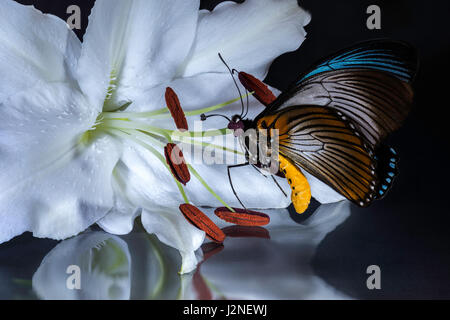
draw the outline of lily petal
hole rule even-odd
[[[269,66],[275,58],[284,53],[298,48],[304,40],[306,35],[304,28],[310,21],[310,15],[298,6],[297,0],[247,0],[241,4],[229,1],[221,3],[211,12],[203,10],[200,17],[196,41],[189,60],[187,62],[182,74],[185,77],[205,72],[226,72],[225,67],[217,56],[220,52],[230,65],[234,68],[252,73],[256,77],[263,79],[268,71]]]
[[[275,178],[287,196],[280,190],[271,178],[265,176],[250,166],[231,169],[232,182],[237,194],[247,208],[257,209],[276,208],[285,208],[289,206],[291,202],[290,195],[290,188],[286,180],[278,177]],[[232,191],[227,172],[227,165],[217,165],[195,164],[193,166],[211,186],[220,197],[231,207],[242,207]],[[198,180],[193,179],[186,188],[190,200],[198,206],[203,206],[218,207],[223,206],[220,202],[209,194]]]
[[[155,208],[153,209],[144,209],[141,217],[143,225],[148,232],[157,236],[160,241],[174,248],[178,249],[182,257],[182,264],[180,274],[192,272],[196,267],[198,262],[195,252],[203,243],[205,236],[204,232],[191,225],[182,215],[181,213],[174,208],[173,209],[167,208],[161,209]]]
[[[323,204],[338,202],[347,199],[326,184],[304,170],[302,170],[302,174],[303,173],[307,179],[311,189],[311,193],[314,198],[318,201]]]
[[[166,87],[171,87],[177,94],[181,102],[181,106],[185,112],[192,111],[217,105],[240,97],[229,73],[204,73],[195,76],[184,78],[177,78],[146,90],[128,107],[127,111],[134,112],[142,112],[155,110],[165,107],[164,94]],[[204,129],[216,129],[226,127],[228,123],[222,118],[211,118],[203,123]],[[255,98],[249,96],[249,118],[254,117],[261,112],[264,108]],[[218,111],[220,113],[229,116],[241,113],[241,102],[238,101]],[[200,121],[200,115],[196,116],[188,117],[189,127],[193,131],[194,125],[193,121]],[[171,129],[174,129],[173,120],[167,121]],[[277,89],[271,88],[276,95],[280,92]],[[244,89],[241,85],[241,94],[245,93]],[[162,125],[158,119],[158,126]],[[246,98],[244,98],[244,103],[247,103]]]
[[[73,81],[72,76],[81,47],[79,40],[62,19],[52,15],[45,15],[31,6],[25,6],[10,0],[0,1],[0,19],[1,23],[0,34],[0,72],[2,76],[0,80],[0,103],[8,97],[19,92],[30,88],[43,82],[58,82]]]
[[[123,151],[122,162],[125,166],[119,169],[127,171],[128,176],[126,193],[128,198],[133,199],[132,202],[138,203],[144,199],[150,208],[157,205],[169,207],[181,204],[183,200],[179,194],[172,176],[165,166],[153,155],[141,147],[137,146]],[[290,203],[290,196],[286,197],[278,188],[271,178],[267,178],[251,167],[232,169],[233,184],[239,196],[249,208],[286,208]],[[191,165],[229,206],[240,207],[239,203],[232,191],[228,180],[227,165],[221,164],[210,165],[203,162],[196,162]],[[208,192],[200,181],[194,177],[185,187],[189,199],[195,206],[205,206],[218,207],[223,205]],[[286,180],[277,177],[276,179],[288,195],[290,195],[290,188]],[[188,160],[195,157],[187,149],[185,155]],[[257,192],[249,186],[258,186]],[[178,203],[173,203],[178,199]]]
[[[97,224],[106,232],[118,235],[124,235],[129,233],[133,230],[135,218],[141,214],[141,209],[133,205],[127,197],[125,192],[123,192],[126,187],[126,182],[128,178],[124,169],[118,169],[124,166],[120,161],[116,166],[113,176],[112,186],[115,195],[114,206],[105,217],[98,221]]]
[[[59,239],[70,237],[82,231],[102,217],[109,211],[113,203],[111,180],[112,171],[118,160],[119,154],[109,136],[99,137],[91,143],[82,139],[82,134],[92,126],[95,121],[95,115],[91,111],[83,95],[72,90],[71,86],[61,83],[37,86],[30,90],[16,94],[0,104],[0,148],[2,155],[0,161],[0,243],[26,231],[32,231],[35,236]]]
[[[143,87],[150,87],[170,78],[174,75],[178,67],[188,54],[194,39],[198,18],[199,0],[186,1],[182,0],[167,1],[151,0],[98,0],[93,8],[84,40],[81,57],[79,62],[78,77],[84,81],[79,84],[94,105],[102,105],[109,87],[118,90],[111,97],[112,106],[119,104],[124,101],[133,101],[139,94],[139,89]]]

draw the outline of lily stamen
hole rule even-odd
[[[206,214],[205,214],[196,207],[192,205],[188,204],[182,204],[179,208],[181,212],[190,223],[201,230],[205,232],[206,236],[211,240],[217,243],[221,243],[225,240],[226,236],[220,228],[218,228],[216,224],[208,218]]]
[[[167,148],[167,146],[174,146],[171,140],[191,145],[197,145],[216,149],[237,154],[242,154],[242,152],[222,146],[204,142],[195,138],[222,136],[228,135],[232,132],[226,128],[217,130],[195,132],[170,130],[157,127],[143,121],[150,120],[151,116],[160,115],[174,116],[175,123],[178,129],[188,129],[184,113],[174,91],[168,88],[166,92],[166,99],[171,112],[166,108],[145,114],[148,118],[142,117],[142,120],[132,120],[141,118],[145,113],[138,114],[139,116],[135,117],[136,113],[116,112],[103,112],[98,118],[94,129],[108,132],[125,139],[129,139],[145,148],[157,157],[171,173],[185,202],[190,203],[183,187],[190,179],[189,171],[194,175],[199,182],[204,186],[207,191],[232,212],[234,211],[206,182],[194,168],[190,164],[184,163],[185,166],[171,166],[170,158],[162,154],[151,146],[155,144],[162,148]],[[242,98],[237,98],[216,106],[186,113],[186,115],[191,116],[200,114],[221,108],[233,102],[240,100]],[[131,103],[126,104],[128,107]]]
[[[190,173],[187,166],[182,152],[180,148],[176,145],[172,143],[168,143],[164,149],[164,152],[167,164],[168,164],[175,178],[181,183],[185,186],[190,180]]]
[[[188,129],[188,124],[186,118],[186,117],[182,108],[178,97],[174,90],[169,87],[166,90],[165,97],[166,103],[169,110],[173,119],[178,130],[183,131],[187,131]]]

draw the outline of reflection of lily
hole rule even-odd
[[[85,298],[94,299],[102,299],[104,296],[112,299],[124,299],[129,298],[130,292],[130,270],[131,262],[127,244],[122,240],[116,237],[112,237],[102,233],[93,233],[74,238],[63,243],[50,253],[43,261],[43,266],[49,266],[49,268],[40,268],[33,278],[34,288],[41,297],[46,298],[63,299],[74,298],[81,299]],[[66,272],[69,266],[78,266],[82,271],[80,279],[82,291],[74,290],[68,290],[67,285],[67,279],[69,276]],[[50,286],[46,289],[48,291],[43,292],[38,284],[42,284]],[[64,266],[59,263],[47,263],[47,261],[55,261],[59,260],[67,265]],[[85,249],[78,255],[72,255],[78,249]],[[58,295],[52,296],[48,296],[46,292],[50,292]],[[87,296],[82,295],[85,292],[89,292]]]
[[[201,274],[210,291],[213,298],[225,299],[347,299],[348,297],[325,283],[322,279],[315,275],[310,264],[317,247],[325,236],[346,220],[350,213],[350,205],[347,201],[334,204],[322,205],[316,211],[303,225],[296,224],[289,217],[287,210],[273,210],[268,212],[271,217],[271,223],[267,228],[270,233],[270,240],[254,238],[227,238],[224,249],[201,264]],[[197,288],[201,288],[201,282],[197,278],[190,291],[190,297],[207,296],[204,289],[200,293]]]
[[[297,49],[305,38],[304,26],[309,22],[309,15],[299,7],[296,0],[247,0],[243,5],[228,1],[217,6],[213,12],[199,10],[200,0],[97,0],[90,16],[89,25],[82,44],[62,20],[11,0],[1,0],[0,8],[0,243],[30,230],[35,236],[63,239],[76,235],[95,223],[110,233],[125,234],[131,231],[134,219],[140,213],[147,232],[156,233],[161,240],[179,249],[184,259],[184,273],[192,270],[196,264],[194,252],[202,243],[204,234],[188,224],[177,210],[166,210],[164,217],[160,217],[156,206],[173,207],[184,200],[179,193],[183,188],[174,181],[161,156],[162,149],[155,141],[168,140],[173,126],[162,98],[167,85],[174,88],[182,99],[187,115],[198,115],[237,96],[227,72],[217,56],[220,51],[234,67],[246,70],[263,79],[272,60],[284,52]],[[226,176],[226,166],[207,166],[202,164],[196,167],[199,174],[185,191],[194,204],[218,206],[219,202],[205,181],[218,182],[217,186],[227,186],[222,177]],[[269,183],[267,188],[259,189],[258,197],[251,194],[247,202],[249,206],[271,207],[289,204]],[[261,178],[249,169],[242,173],[235,184],[260,184]],[[230,205],[237,204],[229,187],[223,187],[219,192]],[[224,135],[224,131],[218,130],[218,135]],[[213,119],[209,124],[217,127]],[[229,113],[237,112],[230,107]]]
[[[133,233],[129,235],[120,237],[100,232],[90,232],[71,239],[63,241],[46,256],[33,277],[33,288],[39,297],[43,299],[174,299],[178,296],[181,289],[180,276],[178,272],[181,262],[180,257],[176,250],[166,246],[160,242],[156,238],[145,233]],[[81,290],[68,289],[66,281],[71,275],[66,273],[67,267],[73,265],[80,267]]]
[[[269,212],[272,222],[267,228],[270,233],[270,239],[256,238],[238,238],[228,237],[219,253],[210,257],[205,253],[205,260],[196,272],[180,276],[177,272],[181,262],[177,251],[163,244],[153,237],[143,233],[134,233],[120,237],[109,235],[102,232],[92,232],[62,242],[47,255],[33,277],[33,287],[40,298],[49,299],[192,299],[204,298],[275,299],[339,299],[347,297],[326,284],[312,272],[310,263],[317,246],[329,232],[333,230],[347,218],[350,212],[349,202],[342,202],[335,204],[323,205],[301,226],[290,219],[287,210],[273,210]],[[68,265],[78,265],[81,269],[81,290],[68,290],[65,282],[69,276],[66,272]],[[226,225],[220,221],[216,221],[221,226]]]

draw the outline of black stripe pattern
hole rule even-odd
[[[324,106],[332,108],[342,113],[357,129],[371,145],[375,148],[391,133],[398,129],[403,123],[411,108],[413,99],[413,92],[410,85],[384,72],[361,69],[353,69],[328,72],[312,77],[297,88],[297,98],[293,102],[302,104],[317,101]]]
[[[347,198],[360,206],[368,206],[375,197],[378,181],[376,173],[376,162],[371,151],[360,136],[352,130],[350,124],[334,111],[329,108],[318,106],[295,106],[281,110],[278,114],[260,119],[257,124],[258,128],[268,128],[278,130],[279,138],[279,153],[294,162],[295,164],[329,185]]]

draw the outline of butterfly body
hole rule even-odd
[[[292,199],[298,213],[302,213],[307,200],[303,202],[295,195],[293,186],[297,187],[302,186],[306,193],[309,189],[303,181],[302,169],[314,176],[357,205],[364,207],[385,196],[398,173],[398,156],[394,150],[384,145],[385,138],[399,128],[410,111],[413,100],[413,91],[411,85],[417,71],[418,62],[415,50],[405,43],[388,40],[378,40],[361,43],[339,52],[320,62],[313,68],[305,73],[277,98],[271,97],[263,83],[258,84],[254,78],[240,72],[240,79],[244,86],[249,83],[254,87],[247,87],[266,108],[254,120],[244,119],[238,115],[234,116],[228,127],[236,131],[236,127],[240,130],[237,137],[250,128],[269,136],[270,145],[263,147],[270,154],[273,150],[272,132],[277,132],[279,158],[276,159],[293,190]],[[249,149],[244,140],[248,160],[260,160]]]
[[[311,190],[308,182],[306,178],[302,173],[301,170],[290,161],[281,155],[279,155],[279,161],[280,171],[284,174],[292,190],[291,197],[292,202],[297,213],[301,213],[305,212],[309,205],[311,200]]]

